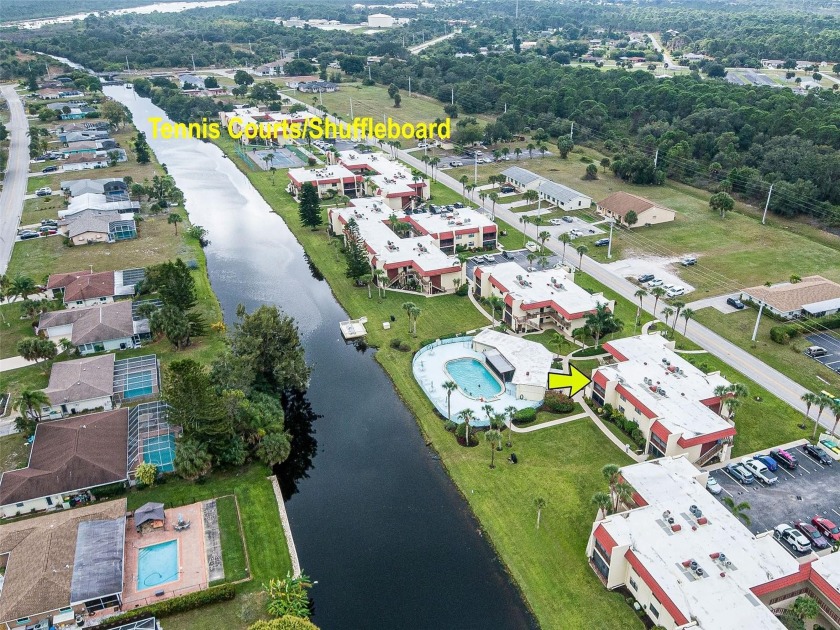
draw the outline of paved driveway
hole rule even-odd
[[[728,314],[740,311],[726,303],[727,298],[734,297],[740,299],[740,293],[732,294],[717,296],[706,298],[687,304],[687,306],[695,311],[707,307],[711,307],[724,314]]]
[[[808,336],[807,339],[813,346],[821,346],[827,350],[829,354],[819,357],[815,357],[815,359],[836,372],[840,373],[840,338],[830,333],[819,333]]]

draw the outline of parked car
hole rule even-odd
[[[575,220],[571,217],[569,216],[564,216],[563,218],[562,216],[562,221],[566,222],[567,223],[571,223]]]
[[[595,241],[594,244],[596,247],[600,247],[607,246],[611,243],[609,238],[603,238]]]
[[[690,256],[685,258],[680,262],[684,266],[691,266],[696,264],[697,262],[697,258],[692,256]]]
[[[40,222],[41,226],[53,226],[57,228],[58,224],[57,220],[51,219],[45,219]]]
[[[513,254],[507,251],[503,251],[502,254],[503,258],[507,259],[508,260],[513,260],[514,258]]]
[[[54,165],[49,165],[51,166],[44,167],[42,170],[43,173],[47,173],[54,172],[58,171],[58,166]]]
[[[803,445],[803,451],[813,459],[819,463],[826,466],[830,465],[834,462],[829,455],[824,450],[818,446],[810,444]]]
[[[820,444],[826,449],[836,454],[840,455],[840,444],[833,440],[823,436],[820,440]]]
[[[484,159],[479,162],[483,161],[485,164],[489,164],[493,163],[493,159],[489,157],[485,157]]]
[[[798,466],[798,461],[796,457],[784,449],[775,449],[770,451],[770,456],[779,464],[785,468],[792,470],[796,469]]]
[[[42,226],[39,228],[39,232],[43,235],[53,235],[57,233],[57,228],[50,226]]]
[[[720,494],[722,492],[722,488],[714,477],[709,476],[706,483],[706,488],[711,494],[716,495]]]
[[[534,272],[538,271],[538,268],[531,266],[527,267],[527,269],[528,272]]]
[[[819,357],[824,356],[829,353],[824,347],[818,346],[810,346],[805,350],[805,354],[812,357]]]
[[[827,538],[833,541],[840,541],[840,528],[835,523],[824,517],[816,516],[812,518],[812,524]]]
[[[726,303],[736,309],[741,310],[745,308],[745,305],[738,298],[731,297],[726,300]]]
[[[663,280],[656,278],[654,278],[647,283],[648,287],[653,288],[661,286],[663,284]]]
[[[776,526],[773,535],[775,539],[789,546],[796,551],[802,553],[811,551],[811,544],[808,539],[803,533],[787,524],[783,523]]]
[[[751,459],[744,462],[744,466],[763,484],[769,486],[777,483],[778,479],[763,462],[755,459]]]
[[[648,273],[647,274],[643,274],[639,276],[638,275],[637,281],[640,283],[645,283],[655,279],[655,275]]]
[[[820,550],[829,548],[831,545],[817,528],[811,524],[800,520],[794,521],[794,526],[808,538],[812,547]]]
[[[555,219],[550,219],[549,222],[552,226],[553,225],[557,226],[562,224],[562,220],[557,218],[553,218]]]
[[[19,236],[20,240],[29,240],[35,238],[37,238],[41,236],[41,234],[37,232],[33,232],[29,231],[31,232],[25,232],[20,234]]]
[[[35,194],[40,197],[43,196],[47,196],[52,195],[53,190],[49,187],[42,187],[42,188],[37,189]]]
[[[515,188],[511,186],[503,186],[500,188],[500,192],[506,194],[515,192]]]
[[[754,481],[754,476],[743,464],[731,463],[726,466],[726,471],[737,481],[745,485],[751,485]]]
[[[459,202],[455,202],[453,205],[453,207],[457,209],[461,209],[465,208],[465,205],[463,203]]]
[[[667,297],[670,298],[681,296],[685,294],[685,288],[681,286],[676,286],[668,290],[666,294]]]
[[[461,161],[454,161],[450,162],[450,164],[451,167],[460,167],[464,166],[463,162]]]
[[[760,455],[753,458],[763,462],[771,472],[776,472],[778,468],[778,462],[768,455]]]
[[[570,235],[575,237],[584,235],[582,231],[578,229],[573,229],[569,231]]]
[[[525,246],[526,249],[531,252],[536,252],[538,249],[538,244],[532,241],[528,241]]]

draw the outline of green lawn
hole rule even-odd
[[[422,432],[441,455],[442,461],[467,500],[540,621],[545,628],[587,627],[592,619],[610,619],[611,628],[638,628],[641,624],[619,595],[605,591],[585,560],[584,551],[594,513],[589,498],[605,486],[598,469],[607,462],[626,463],[630,461],[589,421],[574,421],[560,427],[513,437],[514,449],[522,463],[512,467],[504,462],[508,454],[500,453],[500,462],[492,472],[488,467],[490,454],[486,448],[462,449],[443,428],[443,424],[411,374],[411,354],[389,348],[388,341],[396,336],[417,349],[419,340],[471,329],[487,322],[466,299],[452,296],[430,298],[391,293],[383,300],[368,299],[366,290],[354,288],[344,275],[345,263],[337,247],[329,245],[324,228],[315,232],[301,227],[296,206],[288,195],[270,182],[269,175],[242,169],[288,224],[320,271],[328,279],[337,298],[352,317],[366,315],[370,318],[368,342],[381,348],[375,355],[416,417]],[[407,320],[400,305],[410,297],[421,309],[416,340],[407,333]],[[533,498],[541,495],[547,502],[542,529],[536,530]],[[378,324],[392,314],[398,319],[390,331],[384,331]],[[220,146],[230,150],[230,141],[219,141]],[[228,155],[242,167],[231,151]]]
[[[26,225],[39,224],[42,219],[57,219],[58,215],[58,210],[65,207],[64,201],[62,196],[51,196],[25,200],[21,220],[21,225]]]
[[[225,576],[225,581],[237,581],[249,577],[247,566],[247,559],[241,531],[239,513],[235,495],[218,498],[216,503],[221,540],[223,561]]]
[[[28,318],[20,319],[21,309],[19,304],[14,303],[0,306],[0,358],[6,358],[18,355],[17,348],[18,342],[27,337],[33,336],[32,320]]]
[[[21,434],[13,434],[5,436],[0,436],[0,473],[25,467],[27,466],[30,451],[30,447]]]
[[[499,231],[498,242],[505,250],[509,251],[521,249],[524,247],[521,233],[502,220],[496,219],[496,223]],[[503,236],[501,232],[507,232]]]
[[[237,597],[231,602],[225,602],[166,618],[167,630],[186,630],[215,627],[243,628],[264,615],[259,593],[262,583],[274,577],[284,577],[291,568],[291,562],[279,522],[278,509],[271,482],[266,478],[270,471],[261,465],[254,464],[235,471],[212,474],[207,480],[197,484],[174,480],[142,490],[129,492],[127,509],[132,510],[149,501],[162,502],[169,508],[232,494],[236,496],[241,513],[242,524],[251,564],[252,580],[237,587]],[[230,521],[224,524],[228,514],[226,506],[220,509],[220,524],[223,528],[223,546],[225,528],[230,532]],[[245,567],[241,559],[230,559],[234,568]],[[229,557],[222,548],[227,576]]]
[[[803,386],[815,392],[827,389],[840,390],[840,376],[817,361],[806,356],[802,351],[811,344],[803,337],[798,338],[788,345],[781,345],[771,341],[769,333],[771,328],[780,323],[763,315],[755,342],[751,341],[757,313],[753,307],[725,315],[710,306],[698,311],[695,316],[696,320],[789,377]]]

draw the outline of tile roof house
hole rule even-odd
[[[52,416],[62,417],[67,414],[72,414],[99,409],[110,410],[113,406],[115,354],[108,354],[98,356],[54,363],[51,370],[49,384],[44,391],[51,404],[42,411]]]
[[[821,276],[816,275],[804,277],[796,283],[785,282],[770,286],[760,286],[743,289],[741,295],[758,304],[763,303],[769,311],[782,318],[789,319],[806,316],[816,317],[835,313],[840,311],[840,284],[827,279]]]
[[[72,308],[90,306],[101,303],[112,303],[116,294],[114,272],[100,272],[94,273],[87,271],[74,272],[50,275],[46,288],[53,298],[62,293],[65,306]]]
[[[116,586],[116,574],[123,571],[123,553],[125,542],[125,498],[75,509],[56,512],[33,519],[26,519],[0,526],[0,557],[5,558],[3,588],[0,592],[0,626],[5,627],[36,627],[31,625],[50,618],[55,626],[75,622],[76,615],[85,612],[84,601],[73,602],[73,592],[88,596],[93,594],[95,599],[116,595],[110,591]],[[106,576],[102,581],[81,580],[77,575],[82,567],[87,576]],[[95,530],[106,528],[109,534],[106,538],[90,535],[91,526]],[[96,558],[90,557],[91,546],[96,552]],[[81,592],[80,586],[95,587],[83,589],[88,592]]]
[[[608,218],[614,218],[620,223],[626,224],[626,217],[631,211],[635,213],[638,221],[629,227],[639,227],[674,221],[676,217],[676,212],[647,199],[624,191],[620,191],[610,195],[597,204],[597,212]]]
[[[107,155],[100,156],[93,153],[78,153],[70,156],[62,162],[62,170],[66,172],[90,169],[106,168],[109,164],[109,159]]]
[[[127,457],[129,410],[124,408],[48,422],[42,422],[37,425],[27,467],[5,472],[0,479],[0,516],[5,518],[36,511],[70,508],[74,497],[96,487],[129,481]]]
[[[129,212],[119,212],[116,208],[112,210],[86,210],[66,217],[60,226],[62,231],[72,240],[75,245],[83,245],[97,243],[110,243],[122,240],[137,238],[137,227],[134,215]],[[116,204],[125,202],[113,202]]]
[[[38,331],[45,331],[49,338],[56,340],[68,338],[82,355],[103,351],[132,348],[136,346],[135,337],[142,327],[143,321],[134,322],[132,315],[132,301],[120,301],[115,303],[83,308],[78,308],[42,313],[38,325]]]

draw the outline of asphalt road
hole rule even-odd
[[[12,85],[2,85],[0,89],[4,98],[8,102],[10,111],[10,121],[7,127],[10,133],[9,155],[3,190],[0,196],[0,274],[6,274],[22,212],[24,195],[27,187],[29,164],[28,139],[28,124],[20,98]]]
[[[662,46],[654,33],[647,33],[651,40],[654,49],[663,54],[663,62],[668,64],[668,68],[673,68],[677,66],[667,50]]]
[[[693,321],[689,323],[686,337],[769,391],[804,415],[806,409],[801,400],[801,395],[809,391],[794,381],[697,322]],[[632,303],[636,302],[634,294],[638,287],[625,279],[614,274],[592,258],[584,255],[582,270]],[[517,216],[505,206],[497,203],[495,209],[496,216],[520,231]],[[442,171],[437,170],[434,177],[437,181],[460,194],[462,189],[461,183]],[[427,165],[412,155],[402,150],[396,150],[399,159],[422,172],[427,173]],[[554,239],[546,242],[546,247],[556,253],[561,253],[563,245]],[[830,429],[834,419],[823,417],[820,425]],[[652,300],[647,300],[644,305],[645,311],[658,316],[652,309]],[[305,105],[314,113],[319,114],[306,104],[292,97],[293,102],[297,101]],[[377,144],[372,140],[368,140],[368,144]],[[574,256],[568,256],[567,250],[567,257],[574,261]]]

